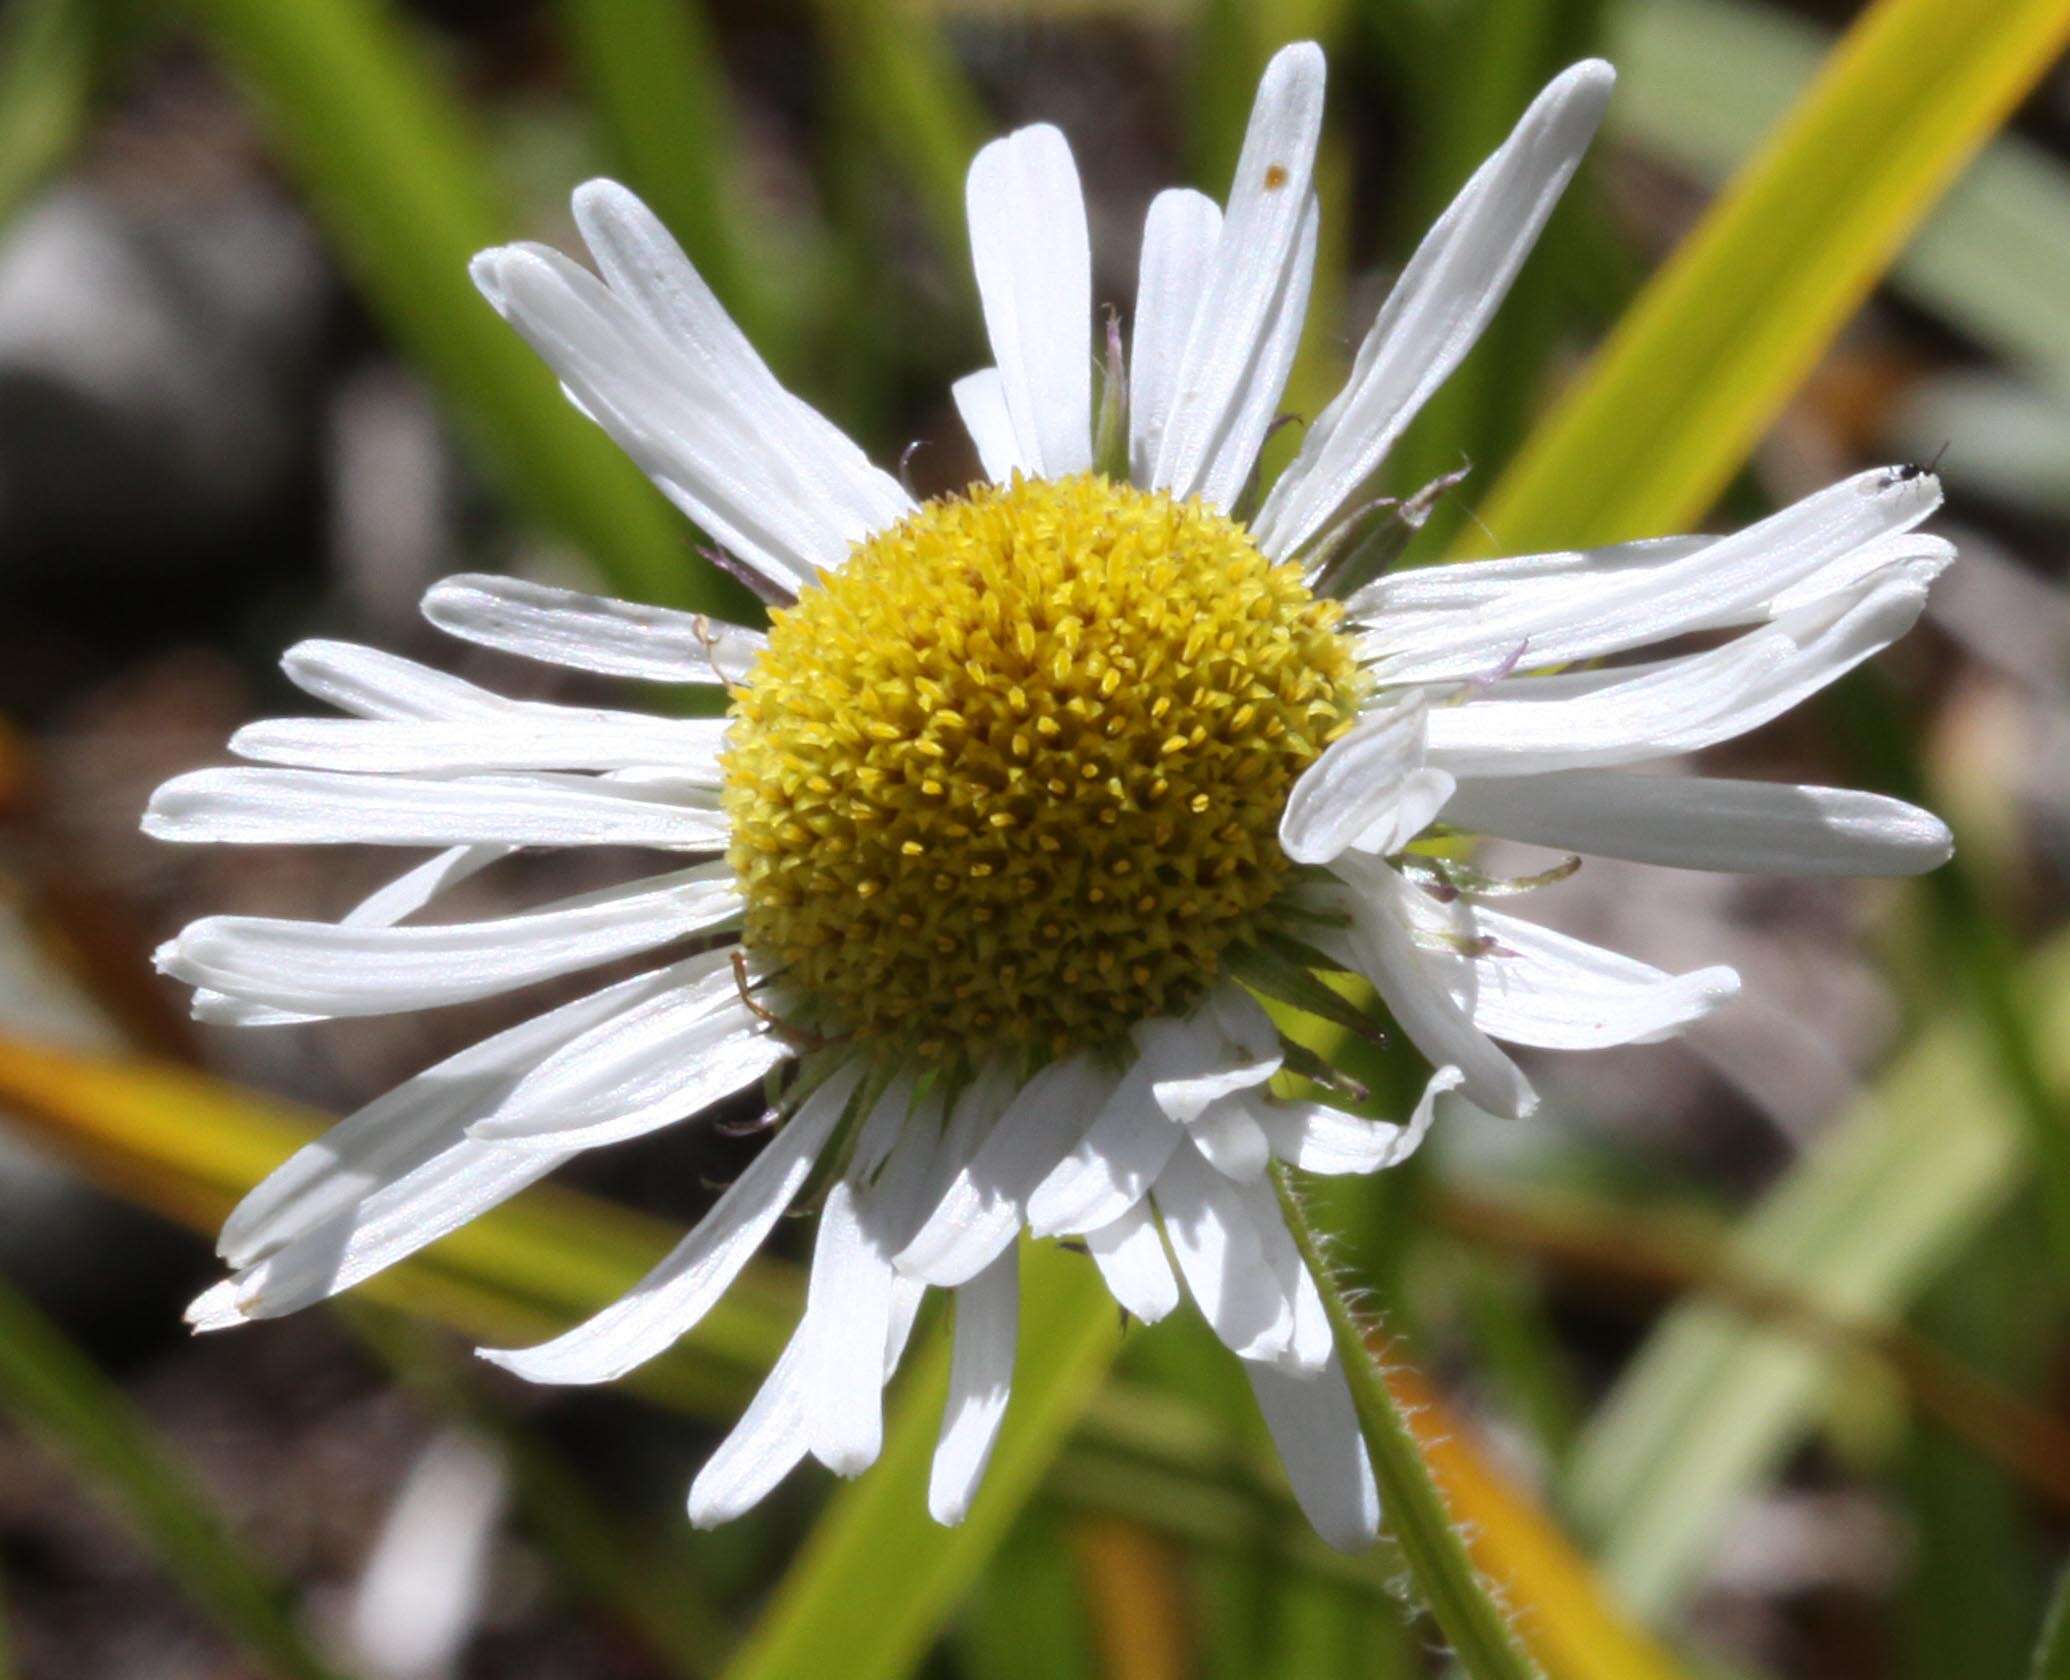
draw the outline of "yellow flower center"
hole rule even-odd
[[[1275,836],[1291,783],[1350,719],[1359,680],[1336,605],[1310,596],[1297,566],[1268,562],[1237,523],[1204,506],[1082,475],[987,488],[932,502],[857,548],[844,567],[773,616],[768,646],[736,694],[723,793],[752,951],[824,1011],[829,1026],[902,1050],[970,1058],[1018,1046],[1057,1053],[1110,1040],[1141,1019],[1184,1010],[1216,976],[1224,949],[1256,928],[1289,869]]]

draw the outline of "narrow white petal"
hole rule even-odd
[[[444,892],[512,854],[514,848],[503,846],[465,846],[448,848],[375,891],[340,919],[343,926],[355,928],[387,928],[416,913]],[[300,1024],[323,1018],[322,1014],[282,1009],[203,988],[196,991],[192,1001],[193,1018],[213,1023],[246,1026]]]
[[[300,1149],[245,1196],[224,1224],[217,1250],[232,1267],[244,1267],[341,1217],[348,1232],[353,1209],[460,1143],[468,1122],[493,1110],[539,1061],[606,1019],[681,987],[691,976],[689,965],[679,964],[618,983],[511,1028],[442,1061],[373,1101]]]
[[[520,709],[519,703],[449,674],[381,650],[340,642],[311,639],[292,646],[282,657],[282,668],[291,681],[306,693],[355,716],[374,719],[440,721],[500,718]]]
[[[1342,948],[1351,967],[1371,981],[1401,1029],[1434,1066],[1456,1065],[1463,1075],[1462,1092],[1480,1107],[1503,1117],[1523,1117],[1534,1111],[1538,1100],[1520,1071],[1479,1027],[1446,983],[1451,974],[1415,943],[1410,929],[1422,895],[1390,866],[1348,851],[1333,866],[1352,889],[1342,899],[1353,920],[1350,929],[1323,942]]]
[[[1261,548],[1274,558],[1290,556],[1324,528],[1367,479],[1422,405],[1463,358],[1504,296],[1586,149],[1608,101],[1614,73],[1598,60],[1569,69],[1540,95],[1501,148],[1478,169],[1408,262],[1360,349],[1346,387],[1309,428],[1299,451],[1268,497],[1253,530]]]
[[[1464,783],[1449,810],[1450,820],[1470,830],[1567,850],[1680,868],[1786,875],[1912,875],[1936,868],[1952,854],[1952,838],[1944,823],[1927,811],[1880,795],[1849,790],[1708,778],[1576,770],[1549,777],[1481,778]]]
[[[838,1475],[854,1476],[873,1463],[881,1447],[884,1354],[889,1332],[893,1272],[887,1252],[866,1232],[858,1187],[845,1178],[830,1186],[819,1219],[808,1288],[807,1320],[810,1330],[801,1377],[805,1390],[807,1439],[814,1456]]]
[[[1269,1140],[1252,1113],[1251,1104],[1257,1095],[1254,1090],[1236,1092],[1210,1105],[1188,1128],[1188,1136],[1207,1161],[1224,1176],[1241,1183],[1257,1182],[1272,1158]]]
[[[1320,225],[1320,206],[1312,192],[1297,230],[1294,249],[1275,296],[1246,381],[1199,478],[1198,494],[1213,507],[1232,508],[1239,502],[1257,467],[1259,454],[1280,411],[1280,403],[1300,345],[1312,283]]]
[[[844,561],[854,542],[869,534],[869,523],[846,499],[828,496],[825,479],[767,441],[795,430],[794,407],[688,353],[630,304],[577,265],[541,248],[516,246],[481,253],[471,269],[485,295],[559,375],[571,398],[697,523],[758,573],[794,592]]]
[[[843,431],[781,385],[656,216],[631,192],[608,179],[588,182],[574,194],[574,214],[588,246],[610,286],[719,391],[731,394],[743,415],[753,417],[763,428],[756,444],[774,456],[836,516],[854,541],[899,520],[913,505],[897,481],[876,467]]]
[[[706,684],[739,682],[767,642],[763,633],[693,614],[485,574],[461,574],[439,581],[425,595],[421,609],[432,624],[461,640],[531,659],[587,671],[665,683]]]
[[[153,795],[141,826],[153,838],[188,843],[282,844],[363,843],[441,848],[460,844],[541,845],[620,845],[709,851],[723,848],[728,827],[719,811],[638,796],[615,784],[524,780],[438,780],[291,769],[231,768],[192,772],[163,784]]]
[[[770,1493],[806,1455],[804,1396],[799,1378],[800,1336],[795,1334],[744,1413],[692,1482],[687,1507],[693,1527],[710,1529],[746,1513]]]
[[[1080,181],[1067,141],[1055,127],[1040,123],[990,143],[978,152],[968,174],[966,197],[976,276],[987,328],[1022,461],[1039,476],[1054,477],[1084,471],[1091,466],[1091,285],[1089,239]]]
[[[1156,1323],[1179,1304],[1178,1284],[1148,1201],[1141,1201],[1115,1221],[1085,1234],[1085,1243],[1111,1294],[1123,1309],[1144,1324]]]
[[[1425,970],[1441,982],[1481,1031],[1497,1039],[1545,1048],[1579,1050],[1655,1041],[1674,1035],[1737,996],[1739,979],[1729,967],[1710,967],[1677,976],[1527,921],[1463,901],[1444,907],[1412,888],[1405,901],[1421,926],[1466,937],[1494,939],[1501,950],[1478,958],[1425,950]]]
[[[518,770],[608,770],[660,765],[718,786],[718,755],[729,721],[723,718],[667,719],[615,715],[587,716],[577,710],[541,710],[524,715],[462,722],[344,718],[277,719],[246,725],[232,736],[229,750],[246,759],[311,769],[392,774],[447,775]]]
[[[960,1523],[968,1513],[994,1447],[1010,1394],[1018,1328],[1018,1256],[1012,1250],[999,1256],[956,1293],[955,1328],[949,1392],[930,1477],[929,1508],[935,1522],[951,1526]]]
[[[1146,220],[1139,266],[1138,292],[1130,348],[1129,388],[1131,477],[1134,483],[1150,486],[1179,384],[1181,365],[1222,225],[1221,208],[1205,195],[1187,188],[1161,191],[1152,201]]]
[[[603,1022],[541,1062],[492,1113],[474,1123],[472,1135],[501,1143],[551,1149],[622,1141],[682,1120],[755,1080],[795,1054],[739,996],[728,949],[708,953],[694,981]]]
[[[1357,1553],[1370,1545],[1377,1534],[1380,1512],[1378,1490],[1341,1366],[1333,1355],[1321,1371],[1300,1376],[1269,1364],[1246,1362],[1244,1368],[1300,1506],[1322,1538],[1338,1550]]]
[[[1242,1192],[1189,1146],[1175,1150],[1157,1180],[1153,1197],[1175,1260],[1204,1319],[1229,1349],[1246,1359],[1285,1358],[1295,1328],[1289,1277],[1284,1277],[1265,1248],[1263,1232]]]
[[[660,1353],[695,1326],[737,1276],[805,1182],[818,1155],[839,1122],[862,1074],[853,1064],[822,1083],[773,1136],[692,1232],[625,1296],[582,1324],[541,1346],[519,1351],[484,1351],[483,1356],[529,1380],[556,1383],[594,1383],[612,1380]]]
[[[1307,1172],[1322,1174],[1369,1174],[1399,1165],[1419,1149],[1435,1118],[1437,1096],[1460,1087],[1463,1076],[1455,1066],[1435,1069],[1408,1123],[1397,1125],[1365,1120],[1324,1104],[1248,1098],[1253,1116],[1267,1135],[1274,1154]]]
[[[1152,1080],[1152,1095],[1159,1106],[1173,1121],[1193,1122],[1212,1104],[1234,1092],[1259,1086],[1279,1072],[1284,1060],[1276,1028],[1254,998],[1241,986],[1231,982],[1217,986],[1190,1019],[1146,1021],[1135,1030],[1135,1040]]]
[[[985,477],[997,484],[1009,483],[1016,471],[1032,477],[1035,467],[1022,453],[1007,404],[1005,388],[998,368],[985,368],[953,382],[951,395],[965,428],[977,450]]]
[[[1320,48],[1304,41],[1277,52],[1263,75],[1229,193],[1222,229],[1193,315],[1151,484],[1180,498],[1207,493],[1212,480],[1225,506],[1249,475],[1257,447],[1277,403],[1291,358],[1289,338],[1297,336],[1313,259],[1312,169],[1322,121],[1325,66]]]
[[[238,1273],[231,1282],[238,1316],[247,1319],[285,1315],[344,1291],[451,1233],[534,1183],[571,1157],[573,1150],[515,1152],[460,1137],[399,1178],[386,1182],[325,1222],[292,1239]]]
[[[717,925],[738,914],[741,902],[729,866],[719,861],[667,876],[592,893],[524,915],[470,923],[400,927],[245,917],[210,917],[192,924],[157,953],[159,970],[194,985],[280,1008],[334,1017],[394,1013],[487,997],[656,948]]]
[[[1141,1056],[1112,1092],[1089,1128],[1028,1197],[1025,1217],[1030,1231],[1037,1236],[1076,1234],[1109,1224],[1142,1199],[1180,1142],[1183,1130],[1156,1101],[1152,1088],[1153,1073]]]
[[[1113,1094],[1116,1081],[1090,1057],[1076,1056],[1041,1069],[1018,1094],[972,1156],[952,1177],[920,1231],[897,1257],[900,1270],[943,1287],[966,1283],[1012,1243],[1020,1228],[1026,1202]]]
[[[1719,648],[1627,672],[1607,671],[1508,679],[1494,685],[1486,698],[1433,709],[1428,732],[1430,762],[1458,777],[1541,775],[1551,771],[1611,766],[1694,751],[1752,730],[1787,711],[1870,657],[1910,628],[1925,603],[1926,582],[1901,567],[1853,593],[1797,610]]]
[[[1431,821],[1451,781],[1422,775],[1429,707],[1426,697],[1418,690],[1375,707],[1321,754],[1296,781],[1281,817],[1279,837],[1282,850],[1296,863],[1325,864],[1352,844],[1384,856],[1399,850]]]
[[[1941,538],[1906,535],[1940,504],[1939,484],[1929,474],[1906,480],[1880,468],[1831,486],[1734,535],[1689,548],[1676,544],[1627,545],[1594,555],[1576,555],[1577,565],[1519,577],[1515,562],[1464,563],[1382,579],[1361,593],[1356,612],[1373,622],[1358,650],[1378,681],[1390,683],[1472,678],[1500,665],[1522,648],[1530,666],[1563,664],[1626,651],[1690,632],[1753,623],[1849,588],[1888,565],[1951,553]],[[1474,574],[1503,567],[1492,581]]]

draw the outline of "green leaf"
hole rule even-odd
[[[1094,1268],[1049,1244],[1028,1244],[1022,1249],[1021,1330],[1012,1400],[981,1492],[964,1524],[946,1529],[931,1522],[922,1497],[948,1382],[948,1348],[938,1336],[905,1383],[877,1466],[835,1495],[727,1676],[729,1680],[792,1680],[799,1676],[840,1674],[843,1680],[888,1680],[911,1672],[1005,1535],[1098,1388],[1119,1345],[1118,1316]]]
[[[547,369],[475,292],[466,269],[473,253],[521,234],[461,107],[396,13],[379,0],[188,0],[205,34],[253,94],[326,231],[398,344],[437,391],[507,495],[588,555],[618,589],[643,600],[694,607],[756,623],[758,611],[742,590],[695,555],[690,531],[607,438],[564,401]]]
[[[0,1405],[49,1443],[121,1508],[159,1563],[189,1597],[267,1672],[288,1680],[338,1680],[338,1675],[305,1641],[287,1607],[286,1591],[235,1543],[204,1492],[175,1461],[125,1396],[8,1284],[0,1281]]]
[[[2070,32],[2067,0],[1878,0],[1838,47],[1804,98],[1633,306],[1598,356],[1536,430],[1480,515],[1505,550],[1600,542],[1682,528],[1702,514],[1948,185],[2054,59]]]
[[[1738,1270],[1788,1286],[1829,1311],[1869,1321],[1896,1313],[2007,1198],[2022,1174],[2024,1135],[1997,1076],[1998,1062],[1974,1021],[1959,1017],[1935,1028],[1803,1158],[1734,1233],[1729,1251]],[[1598,1565],[1629,1603],[1648,1616],[1669,1614],[1688,1594],[1733,1502],[1776,1470],[1805,1428],[1832,1368],[1831,1353],[1710,1304],[1692,1302],[1669,1314],[1591,1419],[1577,1448],[1566,1493],[1568,1506],[1598,1543]],[[2070,941],[2058,940],[2020,972],[2019,990],[2034,1001],[2051,1090],[2070,1093]]]

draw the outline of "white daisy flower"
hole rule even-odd
[[[1597,126],[1613,77],[1595,61],[1560,76],[1468,184],[1403,272],[1334,400],[1249,519],[1254,473],[1295,353],[1314,261],[1323,57],[1299,44],[1267,69],[1226,206],[1178,189],[1149,207],[1126,393],[1111,372],[1096,429],[1089,241],[1077,172],[1061,133],[1036,125],[985,147],[968,176],[976,276],[995,361],[954,388],[990,482],[920,506],[828,421],[780,386],[652,215],[620,186],[590,183],[574,206],[601,278],[547,248],[513,245],[477,259],[481,290],[554,367],[570,394],[777,605],[769,632],[489,576],[450,578],[426,597],[430,620],[465,641],[624,679],[726,687],[730,714],[714,721],[518,702],[369,648],[308,642],[286,655],[289,677],[348,717],[257,723],[230,744],[259,767],[198,771],[158,790],[145,828],[170,841],[382,844],[438,850],[338,923],[209,917],[160,953],[205,1019],[257,1025],[438,1007],[645,955],[660,965],[514,1027],[417,1075],[287,1162],[232,1214],[220,1247],[233,1272],[192,1310],[205,1329],[297,1310],[402,1259],[589,1148],[667,1127],[762,1082],[779,1124],[699,1226],[626,1297],[544,1346],[487,1356],[539,1382],[600,1383],[653,1358],[698,1323],[808,1185],[824,1198],[802,1323],[761,1392],[693,1485],[691,1515],[708,1525],[748,1509],[807,1455],[854,1475],[880,1450],[883,1392],[929,1286],[955,1293],[953,1382],[928,1498],[941,1522],[965,1514],[1001,1425],[1014,1361],[1019,1236],[1079,1238],[1128,1313],[1159,1320],[1187,1293],[1248,1373],[1301,1503],[1325,1539],[1355,1547],[1374,1535],[1379,1501],[1319,1297],[1282,1220],[1267,1167],[1370,1174],[1414,1151],[1444,1090],[1513,1116],[1535,1100],[1501,1043],[1584,1050],[1669,1036],[1732,996],[1730,969],[1671,975],[1490,908],[1497,884],[1414,844],[1438,827],[1680,867],[1831,873],[1920,871],[1949,851],[1932,816],[1868,794],[1632,773],[1755,728],[1875,652],[1909,626],[1949,546],[1914,530],[1939,499],[1932,478],[1903,468],[1851,479],[1733,537],[1646,543],[1380,576],[1356,500],[1388,449],[1500,302]],[[1282,1073],[1326,1072],[1282,1040],[1260,999],[1358,1017],[1317,976],[1361,975],[1436,1070],[1416,1111],[1391,1125],[1283,1095]],[[688,860],[656,876],[485,923],[413,922],[449,886],[526,847],[644,847]],[[1728,631],[1714,647],[1634,664],[1596,663],[1692,632]]]

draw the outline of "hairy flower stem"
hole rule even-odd
[[[1321,1244],[1284,1164],[1272,1167],[1275,1188],[1290,1230],[1324,1302],[1380,1491],[1383,1519],[1409,1566],[1419,1594],[1446,1636],[1463,1671],[1474,1680],[1541,1680],[1541,1670],[1521,1649],[1503,1612],[1449,1520],[1444,1501],[1418,1443],[1365,1338],[1364,1327],[1321,1253]]]

